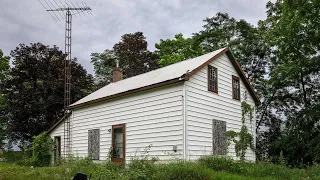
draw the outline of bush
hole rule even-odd
[[[23,160],[23,159],[28,158],[32,157],[31,156],[31,153],[27,151],[6,151],[8,152],[4,152],[4,154],[0,155],[0,158],[3,158],[7,160],[5,161],[12,163],[16,163],[21,164]]]
[[[214,179],[214,174],[213,170],[212,170],[194,162],[175,162],[173,163],[156,165],[155,171],[154,172],[149,178],[149,179],[156,180],[160,180],[164,179],[171,180],[186,180],[184,179],[193,180],[209,180]]]
[[[310,178],[313,179],[320,179],[320,165],[318,164],[314,164],[311,168],[307,169],[307,173]]]
[[[203,156],[199,158],[198,162],[202,165],[214,170],[219,171],[223,171],[235,173],[245,174],[248,171],[243,167],[242,163],[241,163],[230,158],[219,157],[213,156]]]
[[[33,138],[32,147],[28,150],[32,152],[32,155],[31,158],[26,162],[33,166],[48,166],[50,165],[53,151],[53,142],[51,138],[47,133],[48,132],[44,132],[37,136],[34,136]]]
[[[155,163],[157,160],[158,159],[153,159],[149,160],[148,158],[137,159],[139,158],[134,158],[132,159],[131,160],[129,165],[128,163],[128,168],[126,172],[126,176],[130,179],[140,179],[142,180],[147,179],[153,174],[155,167]]]
[[[248,163],[244,163],[243,166],[249,171],[245,174],[247,175],[257,177],[272,177],[278,179],[301,179],[306,178],[307,175],[304,173],[302,169],[292,169],[285,166],[281,165],[266,163],[252,164]]]

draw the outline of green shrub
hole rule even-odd
[[[203,156],[199,158],[198,162],[202,165],[214,170],[219,171],[223,171],[235,173],[245,174],[248,171],[241,165],[244,163],[241,163],[230,158],[221,157],[211,156]]]
[[[305,170],[299,169],[292,169],[282,165],[266,163],[252,164],[248,163],[244,163],[243,166],[249,171],[245,174],[247,175],[255,177],[272,177],[278,179],[302,179],[307,177],[307,176],[303,171]]]
[[[213,170],[212,170],[194,162],[172,162],[174,163],[156,165],[155,171],[153,173],[149,178],[149,179],[156,180],[164,180],[162,179],[171,180],[186,180],[184,179],[193,180],[209,180],[214,179],[214,174]]]
[[[156,163],[157,159],[152,159],[150,160],[146,158],[138,159],[139,158],[135,158],[131,159],[130,164],[128,164],[128,168],[126,172],[126,177],[127,175],[128,179],[140,179],[142,180],[147,179],[153,174],[155,167],[155,161]]]
[[[317,179],[319,180],[320,178],[320,165],[318,164],[313,165],[312,167],[307,169],[306,172],[308,176],[312,179]]]
[[[2,158],[6,159],[7,162],[14,163],[22,164],[23,160],[26,158],[30,158],[31,156],[31,152],[27,151],[6,151],[8,152],[4,152],[4,154],[2,154],[1,153],[0,158]]]
[[[34,136],[33,139],[32,146],[30,150],[31,152],[32,150],[32,154],[31,158],[26,162],[33,166],[48,166],[50,165],[53,151],[53,142],[51,138],[47,133],[48,132],[44,132],[37,136]]]

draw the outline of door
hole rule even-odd
[[[57,165],[60,163],[61,155],[61,138],[60,136],[56,136],[55,138],[54,136],[54,164]]]
[[[125,156],[126,152],[125,143],[125,138],[126,134],[125,129],[125,124],[120,124],[118,125],[113,125],[112,128],[112,151],[111,158],[112,162],[123,164],[125,163]]]

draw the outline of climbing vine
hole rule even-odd
[[[251,150],[254,150],[254,145],[253,140],[254,142],[253,136],[248,132],[248,128],[247,127],[245,124],[248,116],[251,124],[252,124],[252,114],[254,109],[248,104],[244,101],[241,103],[242,115],[241,120],[242,122],[242,126],[240,132],[231,131],[227,131],[227,135],[229,143],[229,145],[231,141],[235,143],[235,148],[236,156],[240,157],[240,160],[245,160],[245,156],[247,148],[250,147]]]

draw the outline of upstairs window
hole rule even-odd
[[[214,67],[209,65],[208,68],[208,90],[213,92],[218,93],[218,79],[217,68]]]
[[[232,89],[233,99],[240,100],[240,81],[238,77],[234,76],[232,76]]]

